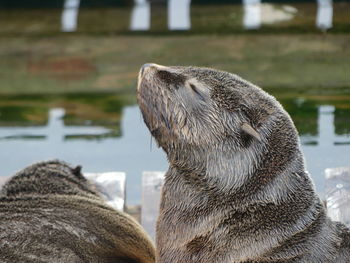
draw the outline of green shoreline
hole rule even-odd
[[[308,87],[314,94],[331,93],[333,89],[343,90],[347,95],[350,84],[350,44],[350,35],[345,34],[331,35],[296,35],[287,34],[283,35],[241,35],[219,36],[212,35],[186,36],[99,36],[59,35],[52,37],[12,37],[0,38],[0,94],[45,94],[84,93],[120,93],[135,94],[138,70],[143,63],[150,62],[166,65],[191,65],[211,67],[235,73],[268,90],[287,89],[295,89],[308,94]]]

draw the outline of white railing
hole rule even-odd
[[[151,8],[150,3],[146,0],[134,0],[135,4],[132,10],[131,20],[130,25],[130,30],[135,31],[146,31],[150,29],[151,12]]]
[[[242,24],[244,28],[248,30],[260,28],[265,22],[264,17],[268,18],[267,25],[271,20],[276,21],[285,20],[289,20],[293,18],[298,9],[284,4],[281,9],[275,9],[272,4],[261,3],[261,0],[242,0],[243,8],[244,11]],[[168,30],[187,30],[191,29],[191,0],[167,0],[167,4]],[[135,31],[146,31],[151,29],[151,3],[147,0],[134,0],[134,6],[132,9],[130,24],[130,30]],[[77,30],[80,0],[65,0],[61,20],[61,32],[72,32]],[[333,15],[333,4],[332,0],[317,0],[317,14],[315,24],[320,30],[327,30],[332,27]]]
[[[80,0],[65,0],[61,20],[61,31],[64,32],[72,32],[76,31],[77,27],[78,18],[78,14],[80,2]]]
[[[316,20],[316,26],[322,30],[326,30],[331,28],[332,27],[333,13],[333,4],[332,0],[317,0],[318,6]]]
[[[96,135],[104,136],[103,135],[111,134],[112,130],[101,126],[74,126],[76,125],[69,126],[65,126],[63,118],[65,115],[65,110],[62,108],[51,108],[49,112],[48,124],[44,126],[30,127],[32,126],[24,127],[0,127],[0,138],[20,138],[24,136],[34,136],[42,136],[46,138],[46,143],[51,144],[55,142],[63,142],[66,136],[82,135],[86,136],[91,135],[97,136]]]

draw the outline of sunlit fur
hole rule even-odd
[[[50,161],[35,164],[17,173],[3,188],[0,193],[0,263],[24,262],[76,263],[90,262],[99,263],[151,263],[155,261],[154,254],[154,247],[147,235],[136,221],[124,213],[116,211],[105,203],[92,186],[83,176],[80,171],[81,167],[74,168],[60,161]]]
[[[322,203],[315,193],[313,184],[305,169],[303,156],[300,150],[298,135],[292,120],[276,99],[254,85],[233,74],[205,68],[185,67],[168,67],[153,64],[145,66],[140,72],[138,86],[138,101],[146,124],[154,137],[167,154],[169,165],[162,191],[160,211],[157,226],[157,246],[156,261],[163,263],[186,262],[236,263],[269,262],[341,263],[350,262],[350,237],[349,230],[339,223],[331,222],[327,216]],[[248,134],[243,127],[248,127],[253,133]]]

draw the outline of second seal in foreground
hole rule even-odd
[[[138,100],[145,122],[152,134],[168,156],[169,166],[162,191],[160,211],[157,227],[157,262],[218,262],[222,263],[243,262],[323,262],[350,262],[350,234],[348,229],[340,223],[332,222],[326,215],[325,209],[315,192],[312,182],[305,169],[297,132],[291,119],[276,99],[254,85],[233,74],[206,68],[184,67],[167,67],[154,64],[145,64],[140,72],[138,87]]]
[[[154,247],[152,242],[138,223],[127,214],[115,210],[105,202],[95,188],[82,174],[80,166],[74,167],[60,161],[55,160],[33,164],[20,171],[0,189],[0,263],[37,263],[41,262],[62,263],[154,263]]]

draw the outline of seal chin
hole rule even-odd
[[[137,98],[146,124],[150,130],[153,135],[153,130],[159,130],[159,125],[160,119],[164,120],[166,124],[168,123],[163,115],[159,114],[159,109],[154,109],[154,100],[157,96],[155,95],[159,92],[153,86],[154,78],[154,74],[158,71],[167,68],[167,67],[153,63],[145,63],[140,69],[138,77],[137,94]],[[159,106],[159,103],[156,103],[156,106]]]

